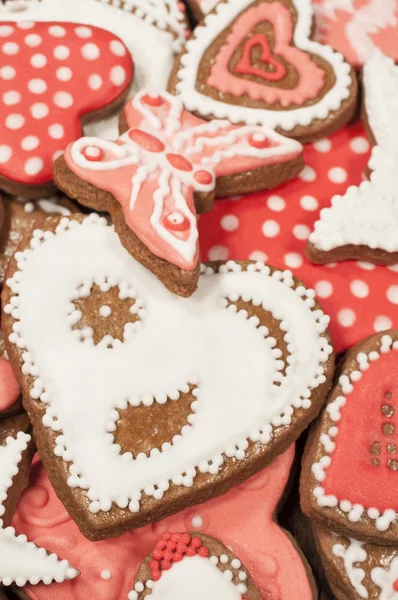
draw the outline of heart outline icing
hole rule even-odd
[[[264,34],[257,34],[247,40],[244,46],[243,53],[234,70],[236,73],[252,75],[263,78],[266,81],[277,81],[282,80],[286,73],[286,69],[282,63],[273,58],[267,38]],[[268,71],[262,70],[252,64],[252,51],[258,45],[261,49],[260,61],[266,65],[274,67],[274,71]]]
[[[48,231],[36,230],[16,254],[9,270],[4,296],[7,348],[13,363],[21,372],[25,398],[33,411],[43,415],[39,419],[47,443],[59,462],[68,463],[68,487],[84,494],[89,505],[85,516],[107,513],[114,507],[139,514],[142,494],[160,501],[171,485],[192,489],[197,473],[223,476],[223,464],[230,459],[244,460],[249,447],[258,442],[264,452],[264,461],[257,470],[276,457],[279,442],[293,441],[310,419],[315,416],[332,376],[334,363],[328,328],[329,320],[314,299],[315,294],[292,277],[291,271],[272,270],[262,263],[249,263],[246,270],[232,260],[216,269],[203,265],[198,291],[191,298],[185,299],[171,293],[149,272],[130,256],[104,218],[94,215],[75,217],[48,220]],[[175,445],[169,445],[140,460],[130,455],[124,458],[107,424],[115,422],[115,413],[131,406],[162,404],[168,397],[178,399],[189,383],[199,388],[194,423]],[[126,292],[132,285],[145,308],[141,321],[135,324],[124,339],[105,346],[81,343],[72,328],[76,315],[67,319],[79,286],[103,285],[112,273],[112,282]],[[289,354],[284,362],[276,340],[256,316],[250,318],[246,310],[237,310],[236,303],[241,297],[268,312],[280,322],[279,330]],[[242,397],[252,398],[250,404],[242,403]],[[69,376],[72,371],[80,374],[76,379]]]
[[[374,335],[359,343],[351,352],[343,366],[338,380],[331,392],[320,419],[316,434],[307,446],[302,479],[301,499],[304,512],[321,521],[326,518],[332,527],[347,536],[396,544],[397,510],[394,506],[389,493],[381,492],[387,487],[393,496],[396,473],[395,422],[394,417],[396,409],[394,395],[390,390],[398,362],[398,331],[392,330]],[[369,418],[354,419],[355,410],[365,410]],[[356,423],[358,428],[353,432],[352,426]],[[347,457],[348,443],[351,456]],[[345,469],[350,470],[351,476],[347,475]]]

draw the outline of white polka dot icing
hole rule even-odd
[[[43,582],[48,584],[54,581],[60,582],[75,578],[79,573],[65,560],[60,560],[54,555],[49,555],[42,549],[33,544],[28,542],[25,536],[17,536],[14,529],[10,527],[4,528],[2,519],[0,517],[0,584],[8,586],[14,583],[18,586],[24,586],[27,582],[36,583]],[[3,504],[6,499],[14,477],[18,472],[18,466],[31,438],[25,433],[19,432],[14,436],[9,436],[5,441],[5,445],[0,447],[0,516],[4,515],[5,509]]]
[[[112,34],[102,29],[69,23],[32,23],[29,28],[16,26],[12,23],[1,23],[3,34],[0,38],[0,53],[4,54],[0,70],[0,125],[2,129],[2,146],[7,149],[1,153],[1,175],[9,180],[28,185],[40,185],[50,182],[52,178],[53,156],[63,150],[67,144],[81,136],[81,116],[99,109],[115,101],[125,90],[131,79],[133,69],[131,57],[122,41]]]
[[[239,264],[229,261],[217,273],[204,266],[197,293],[191,298],[183,299],[170,292],[122,248],[118,236],[103,218],[93,215],[82,220],[63,218],[53,236],[37,229],[29,246],[34,252],[24,251],[16,258],[23,269],[7,281],[9,300],[5,307],[6,314],[18,318],[19,326],[10,329],[9,338],[13,349],[29,346],[34,352],[24,354],[27,361],[22,371],[37,373],[29,397],[40,399],[47,407],[43,422],[47,432],[58,431],[54,453],[62,458],[74,457],[67,484],[80,489],[82,481],[89,497],[91,513],[108,512],[114,503],[139,513],[141,491],[160,500],[171,481],[178,486],[193,487],[196,475],[195,464],[200,472],[218,474],[224,463],[224,455],[242,460],[251,440],[261,443],[265,449],[273,436],[273,427],[290,427],[296,409],[310,410],[313,390],[325,384],[331,349],[326,332],[329,319],[316,306],[313,292],[301,285],[296,288],[291,272],[272,271],[262,263],[251,264],[245,272]],[[90,277],[100,282],[109,272],[122,291],[132,284],[146,308],[142,320],[146,324],[111,349],[82,344],[75,336],[64,331],[68,309],[76,296],[76,285]],[[124,461],[117,460],[122,449],[114,444],[110,421],[119,422],[118,409],[164,402],[169,394],[178,401],[180,390],[187,389],[188,382],[197,387],[196,397],[199,403],[193,423],[177,442],[141,462],[130,454]],[[258,327],[259,319],[249,319],[247,312],[237,315],[234,303],[241,296],[270,311],[280,322],[292,359],[285,365],[275,341],[266,327]],[[56,346],[61,365],[65,351],[72,362],[84,363],[95,377],[87,376],[85,369],[70,401],[65,370],[48,364],[42,352],[51,357]],[[213,373],[222,378],[224,394],[217,392],[219,386],[208,371],[206,343],[221,345],[214,354],[224,357]],[[209,419],[214,403],[221,409],[224,402],[228,407],[226,419]],[[158,343],[156,367],[148,369],[148,354],[154,359],[152,329]],[[102,467],[100,472],[93,468],[93,462],[81,446],[84,438],[84,448],[91,448]],[[40,293],[42,312],[32,315],[35,293]],[[114,364],[122,366],[126,360],[126,368],[118,369],[119,377],[110,376]],[[241,401],[244,387],[251,406],[249,411]],[[86,398],[94,398],[98,410],[92,411]],[[90,428],[86,431],[86,410],[90,413]],[[192,334],[197,342],[186,349]],[[64,392],[68,397],[68,409],[65,413]],[[115,446],[116,454],[108,451],[108,444]],[[244,365],[245,381],[239,377]],[[62,272],[57,266],[62,255]],[[186,308],[181,319],[182,302]],[[224,439],[232,441],[225,447]],[[51,381],[51,396],[47,388]]]

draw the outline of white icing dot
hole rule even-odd
[[[395,264],[387,266],[388,269],[393,272],[398,272],[398,264]]]
[[[351,327],[354,323],[356,319],[356,317],[355,312],[351,309],[341,309],[338,313],[337,317],[339,324],[343,326],[344,327]]]
[[[5,123],[6,127],[12,130],[16,130],[21,128],[24,125],[25,121],[24,117],[20,114],[11,114],[6,117]]]
[[[377,316],[373,323],[373,327],[376,332],[378,332],[386,330],[392,328],[392,322],[390,318],[386,316],[380,315],[378,316]]]
[[[39,145],[40,141],[38,137],[36,136],[30,135],[32,136],[27,136],[21,140],[21,146],[23,150],[28,151],[36,149]]]
[[[35,47],[39,46],[42,42],[42,39],[40,35],[31,33],[25,37],[25,42],[27,46],[31,47]]]
[[[303,258],[301,254],[293,252],[292,252],[285,255],[284,261],[286,265],[287,266],[291,268],[298,268],[302,266],[303,262]]]
[[[321,298],[326,298],[330,297],[333,292],[333,287],[331,283],[329,281],[325,280],[319,280],[315,285],[315,291],[317,295]]]
[[[209,259],[210,261],[223,260],[227,260],[229,256],[229,251],[225,246],[219,245],[218,245],[211,247],[208,253]]]
[[[300,199],[300,204],[303,209],[307,211],[313,211],[317,209],[318,207],[318,202],[316,198],[312,196],[308,195],[304,196]]]
[[[307,165],[304,168],[299,175],[300,178],[304,181],[308,182],[312,182],[316,180],[316,174],[315,170],[311,167]]]
[[[65,66],[66,67],[61,67],[57,69],[56,74],[57,79],[61,81],[69,81],[72,77],[73,74],[71,69],[70,68]]]
[[[10,80],[14,78],[16,74],[16,70],[11,66],[4,66],[0,68],[0,77],[5,80]]]
[[[394,304],[398,304],[398,285],[393,285],[389,287],[387,291],[387,298],[390,302]]]
[[[110,79],[112,83],[116,86],[120,86],[124,84],[126,80],[126,72],[124,68],[120,66],[114,66],[111,70],[110,75]]]
[[[0,164],[4,164],[5,163],[10,159],[12,155],[12,148],[6,145],[0,145]]]
[[[353,280],[350,285],[350,288],[353,295],[359,298],[365,298],[368,296],[369,292],[369,287],[364,281],[360,280]]]
[[[81,52],[82,56],[87,60],[94,60],[98,59],[100,55],[100,51],[98,46],[96,44],[92,43],[88,43],[82,46]]]
[[[341,167],[332,167],[328,172],[328,177],[331,182],[338,184],[345,182],[347,178],[347,173],[345,169]]]
[[[90,38],[92,35],[92,31],[89,27],[83,26],[78,26],[77,28],[76,26],[75,32],[78,37],[85,39]]]
[[[54,50],[54,57],[58,60],[64,60],[68,58],[70,54],[70,51],[68,47],[63,45],[58,45]]]
[[[364,270],[371,270],[375,269],[376,264],[375,266],[373,263],[371,263],[364,261],[359,261],[357,262],[358,266]]]
[[[294,226],[293,231],[293,235],[299,240],[303,240],[301,241],[307,240],[310,233],[310,228],[306,225],[302,224],[298,224]]]
[[[199,529],[203,524],[203,519],[199,515],[192,517],[192,526],[197,529]]]
[[[21,94],[17,91],[13,90],[7,92],[3,94],[3,100],[4,104],[9,105],[14,105],[20,102],[21,100]]]
[[[43,54],[37,53],[31,57],[30,62],[31,65],[36,68],[43,68],[47,63],[47,59],[45,55]]]
[[[100,316],[104,317],[105,318],[109,317],[112,313],[112,311],[111,307],[107,305],[104,305],[100,307],[99,312]]]
[[[40,94],[44,93],[47,89],[47,85],[45,81],[42,79],[33,79],[28,82],[28,88],[32,93],[36,94]]]
[[[54,102],[58,107],[63,108],[68,108],[73,105],[73,96],[68,92],[64,91],[60,91],[55,93],[53,98]]]
[[[359,136],[354,138],[353,138],[350,143],[350,147],[353,152],[358,154],[362,154],[366,153],[369,149],[369,144],[368,140],[364,137],[363,136]]]
[[[126,54],[126,49],[122,42],[121,42],[117,40],[112,40],[110,43],[110,49],[113,54],[117,56],[125,56]]]
[[[276,212],[279,212],[285,209],[286,205],[286,203],[284,199],[278,196],[274,195],[268,198],[267,203],[268,208]]]
[[[63,138],[64,134],[64,129],[62,125],[58,123],[53,123],[48,129],[49,135],[54,139],[59,139]]]
[[[6,42],[2,47],[2,49],[3,53],[9,55],[13,55],[17,54],[19,50],[19,46],[17,43],[13,42]]]
[[[239,226],[239,219],[234,215],[226,215],[222,217],[221,222],[221,228],[226,231],[235,231]]]
[[[109,570],[103,570],[101,573],[101,577],[103,580],[107,580],[111,579],[112,575],[111,571]]]
[[[268,257],[264,252],[260,251],[254,251],[250,254],[249,259],[255,261],[266,262],[268,259]]]
[[[7,37],[11,35],[14,31],[14,27],[7,25],[4,25],[0,26],[0,37]]]
[[[64,154],[64,151],[62,150],[58,150],[53,153],[52,158],[53,162],[55,162],[60,156]]]
[[[88,79],[88,84],[91,90],[97,90],[101,88],[103,81],[100,75],[98,74],[91,74]]]
[[[32,157],[26,161],[24,169],[26,174],[32,176],[36,175],[42,171],[44,165],[43,160],[39,157]]]
[[[21,21],[17,23],[17,27],[20,29],[25,30],[33,28],[35,25],[36,24],[32,21],[24,20],[26,21]]]
[[[319,152],[324,153],[326,153],[330,151],[332,146],[331,142],[329,139],[325,138],[318,141],[313,144],[314,148]]]
[[[265,237],[276,237],[278,234],[280,230],[279,224],[276,221],[272,220],[268,220],[263,223],[262,227],[262,231]]]
[[[47,105],[43,103],[36,103],[31,106],[31,112],[33,117],[37,119],[41,119],[46,117],[49,113],[49,109]]]
[[[58,38],[64,37],[66,35],[66,31],[65,28],[58,25],[54,25],[49,27],[48,31],[51,36]]]

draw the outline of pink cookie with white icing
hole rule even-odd
[[[113,540],[92,543],[84,538],[57,498],[47,478],[42,464],[37,461],[33,468],[30,486],[23,496],[14,519],[14,525],[18,532],[28,533],[31,539],[44,542],[52,551],[61,551],[81,572],[78,579],[58,585],[56,590],[43,585],[25,587],[23,591],[30,600],[85,600],[89,597],[94,597],[98,600],[127,600],[129,592],[133,591],[133,583],[140,564],[164,532],[196,532],[218,538],[237,555],[251,574],[254,583],[265,600],[291,600],[294,596],[304,600],[312,600],[316,597],[314,583],[308,567],[303,561],[291,539],[275,522],[273,516],[288,479],[295,451],[292,446],[287,452],[276,460],[274,464],[247,482],[219,498]]]
[[[88,207],[109,212],[123,244],[130,253],[149,269],[153,271],[170,290],[184,296],[190,296],[196,288],[199,275],[199,250],[196,211],[210,210],[215,196],[232,195],[272,187],[298,174],[302,167],[302,146],[297,142],[283,137],[267,127],[231,125],[228,121],[203,121],[185,110],[180,101],[167,93],[155,96],[143,90],[127,104],[121,117],[121,128],[124,132],[116,142],[89,137],[85,137],[68,146],[64,156],[55,163],[54,175],[57,185],[67,194]]]
[[[206,119],[227,118],[233,123],[264,124],[301,141],[312,141],[330,134],[352,118],[356,110],[357,94],[356,74],[340,54],[310,38],[313,13],[311,0],[221,0],[196,28],[177,59],[169,81],[168,90],[178,95],[187,109]]]
[[[304,512],[324,526],[337,532],[360,540],[395,545],[397,540],[398,522],[397,514],[398,472],[398,426],[397,422],[398,378],[398,330],[391,330],[374,335],[361,342],[348,352],[341,368],[339,377],[329,396],[324,410],[310,437],[305,453],[301,483],[301,501]]]
[[[100,28],[65,22],[50,22],[46,23],[22,21],[17,23],[2,21],[0,25],[0,51],[2,56],[0,73],[1,124],[2,136],[0,151],[0,188],[11,194],[34,198],[51,193],[55,188],[52,179],[53,163],[69,143],[82,135],[82,122],[101,118],[117,109],[127,94],[133,75],[133,64],[131,56],[122,41],[114,35]]]

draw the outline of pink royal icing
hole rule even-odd
[[[309,55],[296,47],[292,46],[294,29],[291,12],[288,8],[279,2],[257,4],[238,17],[226,42],[217,55],[206,83],[221,92],[240,96],[245,93],[253,100],[262,100],[270,105],[280,102],[281,106],[286,108],[293,105],[299,105],[318,96],[325,83],[325,73],[311,59]],[[285,89],[275,86],[266,85],[267,81],[280,81],[284,76],[287,69],[278,61],[277,56],[283,57],[296,70],[298,78],[297,85],[292,89]],[[270,23],[273,27],[274,39],[273,57],[269,51],[265,52],[264,39],[269,44],[264,34],[256,34],[252,37],[247,37],[257,26],[264,22]],[[257,45],[262,49],[261,59],[265,65],[272,66],[271,70],[263,70],[251,64],[252,53]],[[235,68],[233,73],[230,69],[230,63],[237,48],[247,38],[242,57]],[[254,75],[263,79],[263,83],[238,76],[241,75]]]
[[[125,106],[125,115],[129,129],[115,143],[96,138],[82,138],[67,148],[65,158],[68,167],[81,179],[111,193],[121,205],[127,225],[154,254],[188,271],[196,267],[199,255],[197,224],[194,197],[195,192],[214,193],[217,177],[228,176],[253,170],[265,166],[291,160],[299,156],[302,150],[301,145],[278,134],[267,127],[249,126],[233,126],[227,121],[204,121],[185,110],[179,100],[165,92],[160,95],[154,96],[143,90]]]
[[[273,520],[273,515],[287,482],[294,455],[294,446],[281,456],[268,468],[223,496],[212,500],[200,506],[189,509],[165,520],[128,533],[121,537],[93,543],[84,538],[53,491],[41,463],[37,460],[33,468],[30,486],[22,497],[13,522],[18,531],[27,534],[31,539],[52,551],[61,552],[81,573],[77,579],[54,586],[38,585],[24,588],[31,600],[86,600],[91,597],[100,600],[126,600],[139,567],[162,533],[169,531],[173,532],[198,531],[222,540],[245,565],[265,600],[290,600],[297,597],[301,600],[311,600],[313,595],[306,569],[291,540]]]
[[[51,181],[54,160],[70,142],[82,135],[81,118],[115,102],[129,85],[133,74],[133,63],[127,48],[116,36],[102,29],[69,23],[55,22],[46,23],[21,21],[17,23],[3,21],[0,26],[0,93],[1,117],[0,174],[8,179],[27,185],[40,185]]]
[[[15,376],[10,362],[4,358],[0,358],[0,413],[9,409],[17,400],[20,394],[20,387]]]

